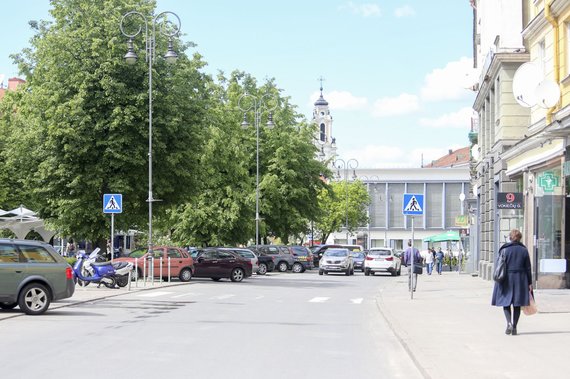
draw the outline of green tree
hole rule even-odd
[[[102,214],[102,194],[107,193],[123,193],[124,211],[116,220],[117,228],[145,227],[148,213],[148,66],[142,58],[135,66],[128,66],[123,60],[127,44],[118,27],[123,14],[134,9],[150,18],[155,8],[155,2],[142,0],[108,0],[101,2],[78,0],[52,0],[53,23],[36,23],[37,34],[31,39],[31,47],[14,56],[28,83],[20,97],[14,96],[6,107],[17,108],[17,117],[9,117],[3,113],[3,128],[7,138],[1,154],[11,157],[9,173],[17,172],[17,180],[29,197],[30,205],[49,225],[64,234],[94,240],[104,238],[108,233],[109,218]],[[162,200],[153,207],[158,218],[173,206],[188,200],[195,191],[197,178],[189,168],[199,165],[199,150],[203,140],[203,120],[207,102],[206,77],[200,71],[204,64],[199,55],[188,57],[184,51],[190,46],[178,44],[179,61],[169,67],[158,52],[166,51],[168,40],[158,32],[156,38],[157,57],[153,69],[153,198]],[[135,41],[139,54],[144,57],[143,37]]]
[[[348,232],[353,233],[359,227],[368,223],[367,208],[370,203],[370,198],[365,185],[359,180],[351,182],[341,181],[335,181],[330,184],[330,189],[324,189],[319,193],[318,202],[322,212],[322,217],[316,220],[314,224],[314,228],[316,232],[320,237],[321,241],[326,241],[331,234],[342,230],[348,224]]]
[[[274,82],[270,81],[259,87],[254,78],[244,72],[234,71],[228,79],[221,73],[218,78],[219,85],[213,90],[215,100],[209,105],[208,120],[208,141],[205,145],[200,165],[196,169],[202,173],[199,195],[186,205],[173,210],[169,221],[174,239],[179,243],[203,245],[217,245],[247,243],[255,236],[256,162],[256,133],[253,120],[253,111],[249,113],[251,127],[239,128],[244,116],[238,107],[239,98],[246,92],[258,99],[268,93],[268,104],[275,107],[273,117],[275,127],[270,130],[264,127],[269,113],[263,113],[260,129],[259,169],[260,175],[260,237],[266,240],[271,236],[278,237],[286,243],[289,238],[306,230],[307,219],[317,217],[320,210],[317,203],[318,191],[325,186],[319,175],[327,170],[323,164],[314,159],[316,149],[312,141],[314,130],[303,121],[302,117],[290,103],[288,98],[281,95]],[[242,103],[242,107],[247,107],[248,103]]]

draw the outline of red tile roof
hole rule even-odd
[[[469,164],[470,156],[470,148],[471,147],[467,146],[454,151],[450,149],[448,154],[430,163],[423,166],[427,168],[431,167],[433,168],[465,166]]]

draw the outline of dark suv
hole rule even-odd
[[[290,246],[286,246],[293,256],[294,256],[295,260],[292,267],[292,271],[298,273],[304,272],[306,269],[310,270],[314,268],[313,256],[311,251],[307,247],[298,245],[294,245]]]
[[[285,272],[289,269],[292,269],[293,265],[295,262],[295,256],[291,252],[286,246],[274,245],[260,245],[256,247],[254,246],[247,247],[261,255],[266,255],[271,257],[273,261],[274,265],[277,270],[281,272]]]
[[[73,296],[75,288],[74,278],[72,269],[65,259],[60,256],[51,245],[38,241],[28,240],[0,239],[0,309],[12,309],[17,306],[28,315],[38,315],[47,311],[51,302]]]

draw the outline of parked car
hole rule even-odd
[[[194,273],[194,262],[192,257],[185,249],[171,246],[155,246],[153,249],[153,268],[152,272],[154,277],[161,277],[165,280],[169,280],[168,262],[170,257],[170,277],[178,277],[180,281],[185,282],[190,281]],[[148,265],[148,260],[149,254],[147,248],[135,249],[125,257],[119,257],[113,261],[124,261],[133,263],[134,266],[136,262],[137,277],[141,278],[146,266],[146,275],[150,275]],[[160,259],[162,257],[162,263]]]
[[[315,248],[314,249],[312,253],[313,253],[313,259],[314,265],[316,268],[319,264],[319,262],[322,257],[327,250],[331,248],[346,248],[350,251],[363,251],[363,250],[362,246],[358,245],[351,245],[333,244],[330,244],[326,245],[320,245]]]
[[[353,251],[355,252],[351,252],[354,262],[354,269],[356,270],[360,270],[364,273],[364,263],[366,255],[364,252]]]
[[[74,277],[72,269],[65,259],[59,255],[51,245],[39,241],[8,239],[0,239],[0,309],[12,309],[19,305],[20,310],[29,315],[38,315],[47,311],[52,301],[68,298],[74,294],[75,286]]]
[[[206,248],[198,250],[194,264],[195,271],[194,272],[194,277],[208,277],[217,282],[222,278],[228,278],[234,282],[240,282],[245,278],[252,276],[252,264],[250,259],[244,258],[237,253],[231,250],[225,250],[218,248]]]
[[[236,248],[230,247],[232,248],[220,248],[220,250],[227,251],[233,251],[235,252],[244,258],[248,259],[251,261],[252,265],[252,271],[256,273],[259,269],[259,260],[257,256],[252,250],[244,248]]]
[[[294,257],[294,261],[291,267],[291,270],[296,273],[301,273],[308,269],[311,270],[314,266],[313,260],[313,256],[311,252],[307,247],[299,245],[292,245],[288,246],[285,246]]]
[[[344,272],[346,276],[354,274],[354,265],[353,258],[350,252],[347,248],[331,248],[327,249],[323,255],[319,264],[319,275],[327,274],[330,272]]]
[[[364,265],[364,272],[366,276],[372,274],[373,276],[375,272],[389,272],[392,276],[401,275],[401,260],[395,254],[394,250],[392,248],[384,247],[382,248],[371,248],[366,257]]]
[[[247,247],[257,252],[271,257],[273,261],[274,265],[277,270],[281,272],[285,272],[290,269],[292,269],[293,265],[295,262],[295,258],[286,246],[274,245],[260,245],[256,247],[254,246]]]

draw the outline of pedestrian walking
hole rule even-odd
[[[529,254],[527,248],[520,242],[522,235],[518,229],[512,229],[509,235],[510,242],[503,245],[495,256],[495,267],[497,264],[501,249],[505,255],[507,276],[502,283],[495,282],[492,297],[492,306],[502,306],[507,323],[507,327],[504,334],[511,335],[517,335],[517,326],[519,319],[521,310],[521,306],[528,306],[530,301],[530,291],[532,291],[532,278],[530,260]]]
[[[452,249],[448,249],[447,253],[447,257],[449,261],[449,271],[452,271],[453,269],[453,260],[454,256],[451,250]]]
[[[64,256],[67,257],[71,257],[75,256],[75,252],[76,248],[73,239],[69,239],[66,246],[64,253]]]
[[[426,270],[428,275],[431,275],[432,273],[434,262],[434,257],[430,249],[429,251],[429,248],[425,258]]]
[[[436,269],[439,275],[443,274],[442,273],[442,270],[444,258],[444,254],[441,248],[441,246],[436,254]]]
[[[408,242],[408,247],[404,253],[404,265],[407,266],[412,264],[412,258],[414,265],[414,272],[413,274],[411,268],[408,269],[409,274],[408,277],[408,283],[411,290],[413,286],[413,291],[416,291],[417,283],[418,272],[422,273],[421,272],[421,261],[422,259],[418,249],[413,247],[412,246],[412,242],[410,239]]]

